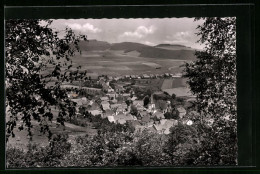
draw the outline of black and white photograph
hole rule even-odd
[[[207,17],[133,18],[107,18],[95,19],[91,18],[69,19],[5,19],[5,107],[6,169],[35,168],[54,168],[135,167],[185,167],[208,166],[238,166],[237,108],[236,31],[236,17]]]

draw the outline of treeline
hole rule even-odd
[[[29,145],[29,150],[26,152],[18,148],[12,147],[7,147],[7,168],[39,167],[74,167],[113,166],[193,166],[216,165],[236,165],[234,154],[228,154],[222,155],[218,150],[218,145],[227,143],[228,139],[232,140],[232,133],[225,135],[226,139],[212,139],[214,133],[213,129],[205,125],[197,123],[191,126],[179,123],[177,126],[171,128],[171,133],[167,135],[150,132],[147,130],[140,131],[135,133],[126,126],[121,125],[121,129],[112,126],[108,129],[109,125],[105,128],[100,128],[97,135],[93,136],[82,136],[78,137],[73,141],[68,141],[68,135],[54,135],[47,147],[40,147],[37,145]],[[223,151],[228,149],[221,147]]]

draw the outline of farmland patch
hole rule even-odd
[[[143,62],[142,64],[149,66],[153,68],[158,68],[162,66],[156,63],[150,62]]]
[[[123,71],[127,71],[131,70],[129,67],[125,66],[112,66],[114,67],[109,67],[107,68],[111,70],[115,70],[118,71],[116,70]]]

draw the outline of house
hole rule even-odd
[[[125,113],[126,111],[126,109],[121,106],[119,106],[116,110],[116,115],[120,113],[121,112]]]
[[[101,101],[100,105],[101,103],[101,105],[104,104],[109,104],[109,102],[107,101]]]
[[[97,88],[85,87],[81,87],[81,90],[88,94],[97,95],[101,93],[101,89]]]
[[[163,113],[158,111],[152,114],[154,115],[151,116],[155,117],[160,120],[160,119],[164,119],[165,118]]]
[[[130,99],[133,101],[137,100],[137,97],[134,96]]]
[[[139,106],[137,105],[143,106],[144,105],[143,100],[134,100],[133,103],[134,106]]]
[[[88,112],[89,112],[94,116],[98,115],[102,115],[102,111],[100,110],[88,110]]]
[[[107,118],[109,116],[114,116],[115,115],[113,111],[109,109],[105,110],[102,116],[102,118]]]
[[[144,75],[142,76],[145,80],[146,79],[150,78],[150,76],[146,74],[142,74]]]
[[[110,105],[111,109],[115,109],[119,107],[121,104],[112,104]]]
[[[102,88],[103,90],[108,92],[108,91],[110,87],[111,86],[106,85],[106,84],[105,82],[102,86]]]
[[[154,103],[150,103],[149,105],[148,103],[148,109],[151,110],[155,109],[155,104]]]
[[[86,105],[88,102],[87,98],[85,97],[81,97],[83,98],[71,99],[71,101],[72,101],[78,104],[76,105],[79,106]]]
[[[107,116],[108,121],[110,122],[114,122],[115,124],[116,121],[114,117],[115,116]]]
[[[146,130],[150,132],[153,132],[154,133],[158,131],[153,127],[155,126],[149,126],[151,127],[147,127]]]
[[[104,77],[99,77],[100,80],[97,82],[103,86],[105,84],[105,80]]]
[[[89,105],[89,110],[100,110],[100,106],[95,102],[94,101],[92,105]]]
[[[108,87],[107,92],[114,92],[114,89],[109,86],[109,89]]]
[[[184,118],[182,117],[186,115],[186,110],[182,107],[177,107],[179,108],[176,108],[179,113],[179,117],[182,118]]]
[[[122,124],[124,124],[128,121],[133,121],[134,119],[134,117],[132,115],[128,116],[130,115],[127,116],[121,112],[119,114],[114,116],[114,120],[115,119],[117,123]]]
[[[115,91],[119,92],[123,92],[125,90],[123,86],[117,85],[115,85]]]
[[[152,127],[154,123],[153,121],[150,121],[144,124],[148,127]]]
[[[70,98],[74,98],[78,97],[78,94],[74,93],[69,93],[68,96]]]
[[[116,104],[118,103],[118,100],[116,99],[112,99],[114,100],[110,100],[111,103]]]
[[[149,115],[146,115],[142,117],[141,120],[144,125],[146,125],[149,121],[150,123],[150,119],[151,120]]]
[[[136,110],[141,111],[145,111],[146,109],[142,106],[139,105],[135,107],[138,109]]]
[[[115,99],[117,96],[117,94],[113,92],[108,93],[106,94],[109,98],[111,100]]]
[[[137,118],[135,116],[128,113],[127,112],[126,117],[131,118],[131,120],[134,119],[132,120],[137,120]]]
[[[139,112],[137,116],[143,118],[143,117],[148,115],[148,112],[146,111],[143,111]]]
[[[106,96],[104,97],[100,97],[101,101],[108,101],[110,99]]]
[[[170,127],[172,126],[163,124],[157,124],[159,125],[154,124],[153,126],[156,131],[160,134],[169,134],[170,132]]]
[[[124,119],[121,119],[117,120],[117,123],[120,124],[125,124],[126,122],[126,120]]]
[[[164,134],[169,134],[170,133],[170,129],[172,126],[176,126],[178,123],[178,121],[176,120],[167,120],[163,125],[165,128]]]
[[[135,132],[142,132],[146,127],[147,126],[140,125],[136,125],[135,128]]]
[[[110,108],[110,104],[108,103],[104,103],[102,104],[101,105],[103,110],[109,110]]]
[[[159,123],[162,125],[166,123],[167,119],[161,119]]]
[[[108,80],[111,80],[109,81],[113,80],[113,77],[112,76],[108,76]]]
[[[137,76],[135,75],[131,75],[129,76],[133,79],[137,78]]]
[[[134,121],[130,121],[130,123],[133,127],[140,126],[141,126],[140,122],[137,120],[132,120]]]

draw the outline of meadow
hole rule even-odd
[[[82,70],[86,70],[89,72],[95,72],[100,75],[104,74],[105,75],[117,76],[122,75],[131,75],[152,74],[175,73],[181,72],[183,67],[179,67],[184,64],[185,60],[167,59],[147,58],[143,57],[139,57],[133,54],[129,54],[118,51],[108,50],[103,51],[91,51],[87,52],[83,51],[81,55],[79,53],[73,57],[74,66],[79,66],[80,64]]]

